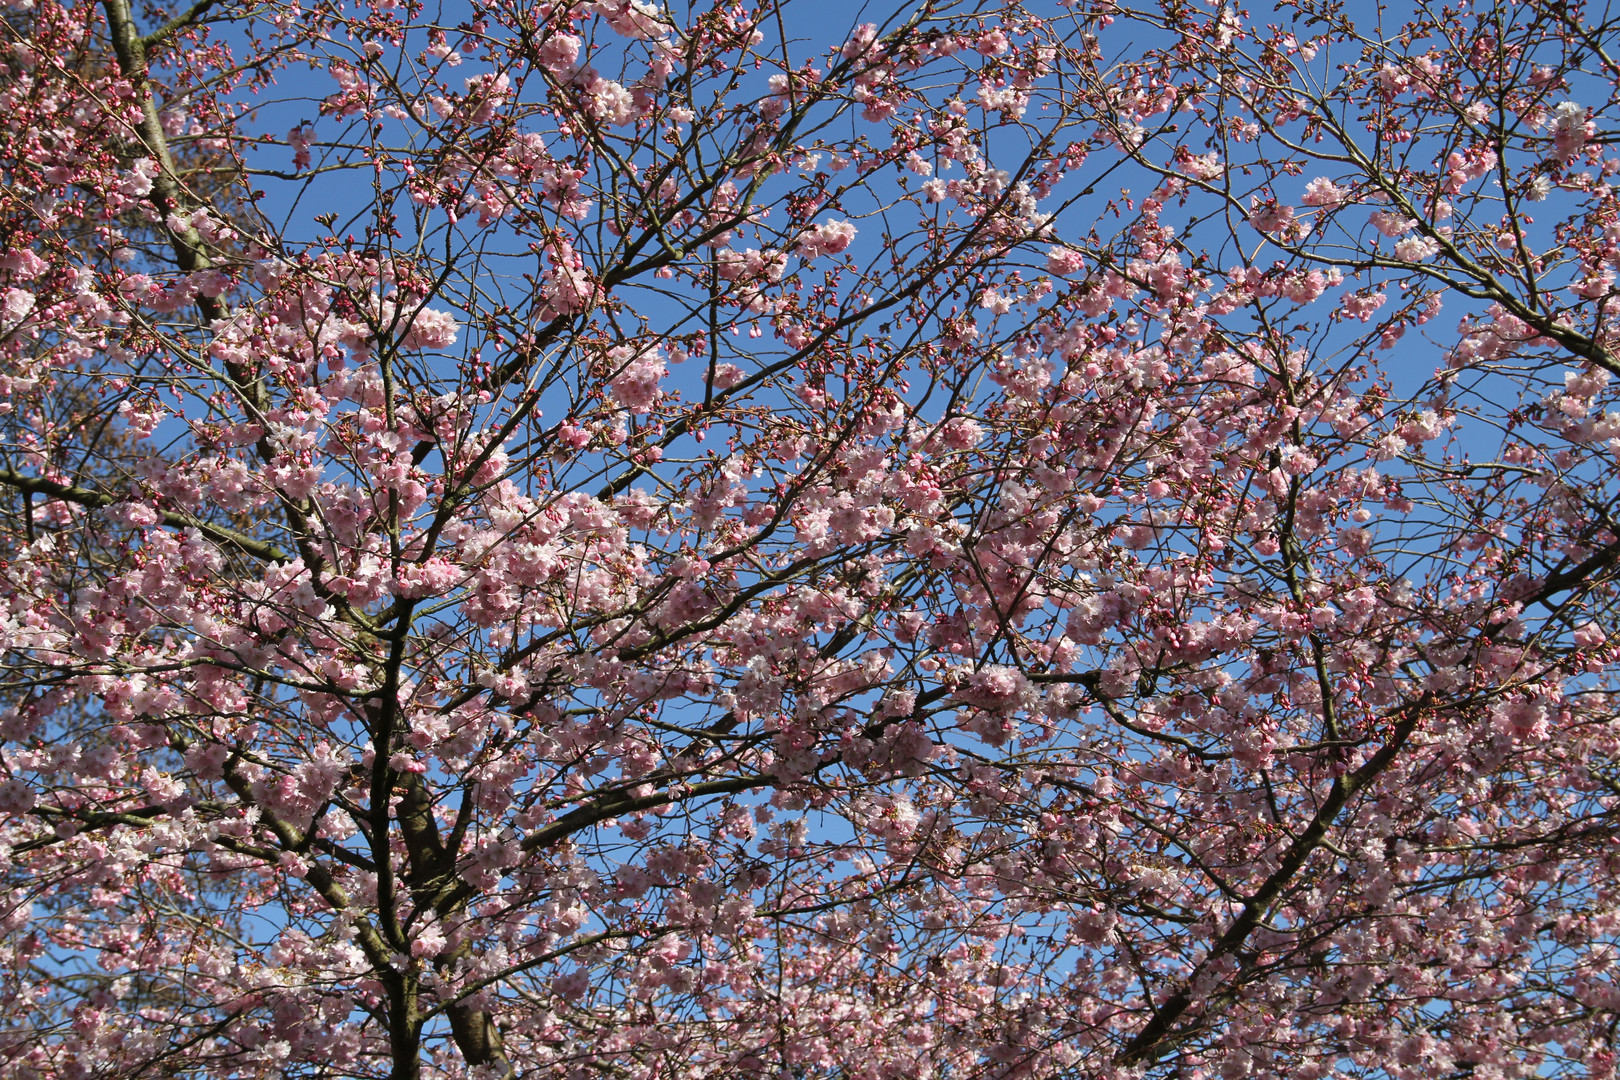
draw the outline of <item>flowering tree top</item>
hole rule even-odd
[[[0,1078],[1034,1078],[1612,1077],[1620,1013],[1615,668],[1620,341],[1610,315],[1620,257],[1620,22],[1566,0],[1369,8],[1302,0],[1254,15],[1231,3],[907,3],[851,21],[808,4],[287,2],[0,4]]]

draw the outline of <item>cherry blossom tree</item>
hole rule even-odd
[[[852,12],[804,2],[660,7],[638,0],[101,3],[0,0],[0,808],[0,1077],[801,1078],[1613,1077],[1620,1012],[1620,718],[1616,712],[1620,332],[1610,317],[1620,256],[1620,19],[1570,0],[1407,5],[937,1]]]

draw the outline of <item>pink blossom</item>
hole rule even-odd
[[[648,40],[662,37],[667,31],[668,27],[659,9],[643,0],[596,0],[590,5],[604,17],[615,32],[631,39]]]
[[[384,330],[392,330],[397,334],[400,347],[409,350],[438,350],[447,348],[456,341],[460,327],[454,316],[447,312],[401,301],[396,297],[386,297],[380,302],[378,320]]]
[[[1436,239],[1426,236],[1411,236],[1400,240],[1394,247],[1396,258],[1411,262],[1421,262],[1433,257],[1439,250],[1439,243]]]
[[[610,385],[614,399],[634,412],[649,412],[662,395],[659,384],[668,372],[662,360],[655,356],[640,356],[631,361],[612,380]]]
[[[395,577],[394,590],[397,595],[409,598],[440,595],[461,580],[464,575],[463,571],[445,559],[435,557],[423,563],[412,563],[401,567]]]
[[[627,124],[635,117],[635,107],[633,97],[627,89],[617,82],[603,79],[596,82],[590,91],[591,109],[593,116],[601,123],[612,126]]]
[[[804,258],[809,259],[826,254],[838,254],[847,249],[856,235],[856,228],[852,223],[842,220],[837,220],[818,226],[801,236],[793,249]]]
[[[544,279],[543,294],[546,301],[540,316],[547,319],[573,315],[583,311],[593,299],[595,290],[591,277],[584,269],[583,261],[571,245],[565,242],[558,242],[547,249],[547,268]]]
[[[1556,153],[1563,160],[1570,160],[1585,146],[1591,125],[1587,119],[1588,110],[1572,101],[1560,102],[1553,110],[1551,120]]]
[[[1266,233],[1286,233],[1293,227],[1295,222],[1295,212],[1292,207],[1272,201],[1263,201],[1256,197],[1251,203],[1251,209],[1248,218],[1249,224],[1257,230]]]
[[[26,290],[18,288],[7,288],[0,295],[0,333],[13,332],[36,308],[36,298],[34,294]]]
[[[858,25],[852,35],[843,45],[839,53],[846,59],[854,59],[862,56],[870,51],[877,37],[877,26],[872,23],[863,23]]]
[[[1417,224],[1413,219],[1391,211],[1380,210],[1372,212],[1369,216],[1369,221],[1384,237],[1398,237],[1412,230]]]
[[[10,779],[0,783],[0,813],[11,814],[23,814],[33,809],[37,800],[32,786],[20,779]]]
[[[1363,290],[1345,295],[1342,305],[1342,309],[1346,317],[1365,323],[1385,304],[1387,297],[1383,292],[1368,293]]]
[[[555,74],[566,74],[572,72],[578,60],[582,44],[581,39],[575,35],[567,33],[552,33],[546,37],[541,46],[540,59],[544,66]]]
[[[1084,258],[1080,252],[1069,248],[1052,247],[1048,249],[1047,268],[1052,273],[1066,276],[1080,271],[1084,266]]]
[[[1305,205],[1333,209],[1343,205],[1348,199],[1350,193],[1348,189],[1341,187],[1326,177],[1318,177],[1307,185],[1301,200]]]

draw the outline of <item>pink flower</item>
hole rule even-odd
[[[872,23],[861,23],[840,50],[842,56],[846,59],[855,59],[864,55],[870,50],[877,37],[877,26]]]
[[[377,307],[378,324],[384,333],[392,332],[397,335],[400,348],[413,351],[445,349],[456,341],[460,327],[454,316],[447,312],[423,307],[411,301],[402,302],[396,295],[382,298]]]
[[[1066,276],[1080,271],[1084,266],[1084,257],[1082,253],[1074,249],[1054,246],[1048,249],[1047,262],[1047,268],[1050,273]]]
[[[417,598],[443,594],[463,578],[463,570],[441,557],[434,557],[423,563],[413,563],[402,566],[395,578],[395,594],[404,598]]]
[[[0,813],[13,814],[23,814],[33,809],[37,800],[33,788],[22,780],[10,779],[0,784]]]
[[[555,74],[563,74],[572,71],[578,59],[582,43],[580,38],[572,34],[559,32],[549,35],[541,45],[539,57],[542,65]]]
[[[415,350],[423,349],[434,350],[447,348],[456,341],[459,330],[459,323],[450,313],[432,309],[424,309],[416,315],[400,344],[405,348]]]
[[[1396,257],[1404,261],[1419,262],[1429,259],[1439,251],[1440,244],[1436,239],[1425,236],[1413,236],[1404,238],[1397,243],[1394,250]]]
[[[1385,304],[1387,298],[1385,293],[1381,292],[1368,293],[1364,292],[1356,292],[1344,296],[1342,309],[1346,317],[1365,323]]]
[[[585,310],[595,298],[596,289],[592,278],[584,269],[582,259],[568,242],[559,240],[546,248],[548,266],[544,275],[542,294],[545,301],[540,310],[540,317],[547,320],[562,316],[574,315]]]
[[[816,227],[800,237],[794,250],[803,257],[809,259],[825,254],[838,254],[847,249],[854,238],[857,231],[854,225],[846,220],[830,222]]]
[[[439,955],[447,943],[447,939],[441,927],[436,924],[430,924],[419,929],[411,943],[411,956],[419,958],[431,958]]]
[[[1594,647],[1604,644],[1608,638],[1605,632],[1596,622],[1586,622],[1575,629],[1572,635],[1572,639],[1576,645],[1583,647]]]
[[[599,80],[590,90],[590,105],[593,116],[602,124],[615,126],[629,123],[635,116],[634,99],[628,90],[619,83],[609,80]]]
[[[633,412],[642,413],[649,412],[661,397],[660,382],[668,372],[664,362],[656,356],[648,355],[636,358],[611,380],[610,386],[613,399]]]
[[[1308,184],[1301,199],[1302,203],[1309,206],[1331,209],[1343,205],[1349,196],[1349,190],[1339,186],[1326,177],[1318,177]]]
[[[29,314],[36,308],[36,299],[33,293],[19,288],[7,288],[0,296],[0,333],[5,333],[16,329]]]
[[[1251,202],[1251,210],[1248,216],[1248,222],[1252,227],[1261,232],[1274,234],[1289,231],[1295,222],[1295,212],[1293,207],[1278,203],[1273,200],[1262,200],[1257,196]]]
[[[1416,223],[1413,219],[1391,211],[1383,210],[1373,211],[1369,216],[1369,223],[1384,236],[1393,238],[1403,235],[1415,227]]]
[[[1592,126],[1587,119],[1588,111],[1582,106],[1566,100],[1555,107],[1551,117],[1555,148],[1558,158],[1569,161],[1585,146]]]

